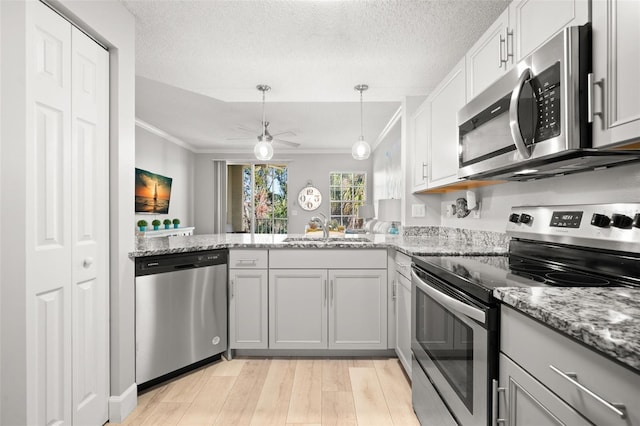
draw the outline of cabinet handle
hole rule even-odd
[[[331,304],[333,304],[334,292],[334,281],[333,279],[329,282],[331,283],[330,290],[330,300]]]
[[[498,418],[498,413],[499,403],[498,398],[500,393],[505,393],[507,388],[499,387],[498,385],[498,381],[494,379],[492,381],[492,421],[491,425],[506,424],[506,419]]]
[[[423,180],[427,179],[427,165],[424,161],[422,164],[422,178]]]
[[[601,120],[602,124],[602,129],[605,130],[604,113],[604,109],[603,106],[605,101],[601,102],[601,110],[597,112],[594,111],[595,95],[594,97],[595,86],[599,86],[601,91],[602,98],[604,101],[604,79],[594,81],[594,76],[592,72],[587,75],[587,84],[588,88],[587,93],[588,119],[589,124],[594,122],[595,116],[599,116]]]
[[[510,57],[513,64],[514,52],[514,33],[512,29],[506,28],[506,40],[505,42],[506,46],[505,65],[505,69],[509,59]],[[511,48],[509,48],[510,44],[509,45],[509,40],[511,40]]]
[[[323,280],[323,295],[324,303],[326,306],[327,302],[327,279]]]
[[[395,301],[397,296],[396,289],[397,284],[397,280],[394,279],[392,283],[392,300],[394,300]]]
[[[238,259],[237,262],[239,264],[247,264],[256,265],[258,261],[258,259]]]
[[[506,41],[502,34],[500,34],[499,39],[499,68],[503,68],[502,67],[504,63],[506,69],[506,59],[503,59],[504,45],[505,47]]]
[[[234,294],[235,280],[231,280],[231,298],[235,297],[234,296]]]
[[[575,386],[580,390],[590,396],[620,417],[622,419],[626,419],[626,408],[624,404],[616,403],[610,403],[583,385],[573,378],[577,378],[577,373],[565,373],[560,370],[553,365],[549,365],[550,369]]]

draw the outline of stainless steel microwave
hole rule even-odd
[[[640,151],[611,151],[591,149],[590,99],[591,87],[589,83],[591,72],[591,28],[589,24],[579,27],[568,27],[521,61],[494,83],[464,106],[458,113],[459,141],[459,178],[486,178],[512,180],[529,180],[566,174],[626,163],[640,159]]]

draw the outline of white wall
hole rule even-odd
[[[181,219],[181,226],[194,226],[194,196],[195,154],[192,152],[140,127],[136,127],[135,167],[172,178],[172,188],[168,215],[135,214],[135,220],[144,219],[151,224],[152,220],[157,218],[161,220],[177,218]],[[136,226],[133,222],[132,229]]]
[[[626,202],[640,202],[640,163],[605,170],[586,172],[528,182],[512,182],[480,188],[475,191],[481,203],[480,219],[473,219],[469,216],[463,219],[453,218],[446,215],[446,206],[455,203],[456,198],[467,195],[462,191],[442,195],[440,209],[443,226],[501,232],[505,231],[507,217],[512,206],[529,205],[578,204]]]
[[[321,212],[329,216],[330,212],[329,199],[329,173],[333,171],[343,171],[365,172],[367,176],[367,201],[373,198],[373,179],[372,158],[362,161],[353,159],[349,153],[341,154],[317,154],[279,155],[275,154],[270,163],[278,163],[278,158],[288,164],[288,202],[289,220],[288,227],[289,233],[303,233],[306,225],[311,218]],[[196,214],[196,232],[211,228],[209,224],[218,213],[214,207],[213,199],[216,195],[213,189],[214,176],[213,167],[213,160],[228,160],[237,163],[244,159],[248,164],[256,160],[246,155],[196,154],[196,199],[195,204]],[[323,201],[320,208],[312,212],[308,212],[300,208],[297,203],[297,193],[306,186],[309,180],[319,189],[323,197]]]

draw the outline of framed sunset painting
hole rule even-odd
[[[153,173],[148,171],[136,168],[135,171],[135,213],[163,214],[168,214],[171,192],[172,178]]]

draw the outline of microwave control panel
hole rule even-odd
[[[560,64],[559,62],[532,78],[531,82],[535,95],[537,106],[537,123],[536,128],[535,141],[538,142],[552,138],[560,135],[560,121],[561,117],[560,110]]]
[[[537,120],[535,141],[538,142],[548,139],[554,138],[560,135],[560,63],[557,62],[533,78],[531,80],[536,99],[538,114]]]

